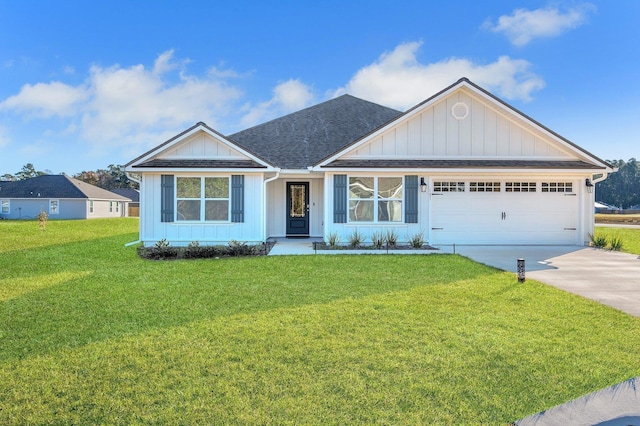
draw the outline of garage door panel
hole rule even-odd
[[[477,193],[466,192],[446,193],[441,195],[431,194],[431,239],[434,244],[577,244],[577,231],[579,198],[575,194],[538,192],[522,193],[505,192]]]

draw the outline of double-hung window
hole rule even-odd
[[[349,222],[402,222],[403,210],[403,177],[367,177],[349,176]]]
[[[176,209],[178,221],[229,221],[230,213],[230,186],[228,177],[176,177]]]
[[[49,214],[54,215],[58,214],[59,212],[59,200],[50,200],[49,205]]]
[[[0,200],[1,206],[1,213],[4,214],[9,214],[10,212],[10,200],[6,199],[2,200]]]

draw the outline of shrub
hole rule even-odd
[[[398,235],[395,229],[391,229],[387,230],[385,238],[388,245],[388,246],[392,247],[396,247],[398,240]]]
[[[189,259],[190,258],[198,258],[202,257],[203,251],[203,247],[201,246],[200,245],[198,241],[192,241],[184,250],[184,257]]]
[[[348,237],[349,241],[349,245],[354,248],[359,248],[363,242],[364,241],[364,237],[362,235],[358,230],[359,229],[355,229]]]
[[[45,230],[48,219],[48,214],[44,211],[41,210],[39,214],[35,217],[38,219],[39,225],[42,230]]]
[[[341,241],[339,234],[337,232],[333,232],[329,234],[327,238],[327,242],[330,247],[335,248],[338,246]]]
[[[606,247],[607,243],[607,239],[606,236],[597,236],[593,234],[589,234],[590,239],[593,246],[597,248],[602,248]]]
[[[380,231],[381,232],[374,232],[371,237],[372,243],[374,248],[380,249],[383,247],[386,240],[384,233]]]
[[[613,237],[612,238],[610,244],[610,249],[615,251],[619,251],[622,249],[623,243],[622,238],[617,236]]]
[[[236,240],[230,240],[228,244],[227,251],[227,255],[232,256],[244,256],[253,254],[253,247],[248,246],[246,242],[240,242]]]
[[[422,232],[417,233],[410,238],[408,238],[409,244],[414,248],[422,248],[426,242],[424,238],[424,231],[420,231]]]

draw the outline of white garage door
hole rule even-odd
[[[530,182],[512,181],[433,181],[431,195],[431,207],[430,240],[434,244],[577,244],[579,209],[579,198],[576,192],[577,182],[539,181]]]

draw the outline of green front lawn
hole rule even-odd
[[[617,228],[602,226],[595,227],[595,236],[605,236],[609,242],[614,238],[620,238],[623,244],[621,251],[633,254],[640,255],[640,229],[636,228]]]
[[[36,222],[0,222],[0,424],[50,423],[67,424],[119,423],[240,424],[428,424],[505,423],[640,374],[640,319],[531,281],[518,285],[514,275],[486,267],[454,255],[397,256],[365,255],[242,258],[163,262],[142,260],[124,243],[138,239],[136,219],[53,221],[41,232]]]

